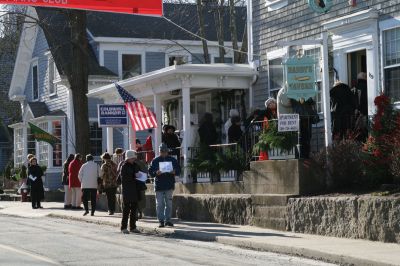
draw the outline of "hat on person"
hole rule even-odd
[[[125,160],[134,159],[138,158],[137,157],[136,152],[132,150],[127,150],[125,153]]]
[[[159,147],[159,151],[162,152],[168,152],[169,150],[168,146],[164,143],[162,143]]]
[[[277,101],[273,98],[268,98],[265,102],[265,107],[268,108],[268,105],[274,102],[275,104],[276,102]]]
[[[170,125],[165,125],[164,124],[163,129],[165,132],[169,130],[170,129],[172,129],[174,132],[176,129],[174,126]]]
[[[238,117],[239,115],[239,113],[237,109],[230,109],[229,113],[229,117]]]
[[[109,153],[105,152],[101,157],[101,159],[106,160],[111,160],[111,157]]]
[[[29,159],[29,163],[33,164],[31,163],[34,161],[38,162],[37,161],[37,158],[34,156]]]

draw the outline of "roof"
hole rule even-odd
[[[68,62],[72,56],[72,52],[71,35],[70,37],[71,30],[69,26],[65,12],[61,12],[57,9],[47,8],[41,8],[37,7],[36,11],[47,41],[58,69],[61,75],[69,75],[71,68],[70,64],[64,64],[64,62]],[[116,76],[116,74],[104,67],[100,65],[92,48],[90,45],[88,45],[89,75]],[[59,53],[54,53],[54,51],[59,51]]]
[[[66,114],[62,110],[58,110],[50,111],[49,110],[47,106],[44,102],[28,102],[27,104],[32,113],[34,118],[36,118],[44,116],[65,116]]]
[[[251,66],[247,64],[185,64],[183,65],[175,65],[151,72],[147,73],[118,82],[119,84],[135,97],[139,99],[146,97],[151,97],[155,94],[167,93],[182,88],[182,79],[188,79],[190,89],[248,89],[250,84],[254,83],[258,72]],[[87,96],[103,99],[121,99],[113,83],[105,86],[90,90]]]
[[[43,116],[48,113],[49,113],[49,111],[46,104],[43,102],[29,102],[27,103],[29,107],[32,112],[32,113],[35,118]]]
[[[96,12],[88,12],[88,29],[94,37],[136,38],[168,39],[179,40],[200,40],[189,34],[183,30],[167,21],[162,17],[157,17],[123,14]],[[199,26],[197,16],[197,5],[193,4],[180,4],[164,3],[163,7],[164,16],[186,29],[194,33],[199,34]],[[208,40],[217,41],[217,35],[214,17],[214,12],[209,5],[204,8],[205,33]],[[246,25],[246,7],[236,7],[236,24],[238,35],[238,40],[241,41]],[[224,37],[225,41],[231,41],[231,34],[229,24],[230,20],[228,7],[225,7],[224,14],[225,35]]]

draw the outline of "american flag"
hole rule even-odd
[[[154,113],[138,100],[130,94],[122,87],[116,83],[114,83],[120,95],[124,102],[132,124],[134,130],[139,131],[157,127],[157,123],[156,118]]]

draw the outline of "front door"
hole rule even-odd
[[[357,82],[357,78],[358,74],[362,72],[367,73],[367,59],[366,50],[362,50],[353,52],[347,54],[347,64],[348,78],[347,83],[351,88],[355,86]]]

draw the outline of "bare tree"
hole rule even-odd
[[[199,27],[199,33],[201,38],[202,36],[202,42],[204,58],[204,62],[207,64],[211,63],[210,62],[210,58],[208,49],[208,45],[206,39],[205,31],[204,18],[204,14],[202,0],[197,0],[197,12]]]

